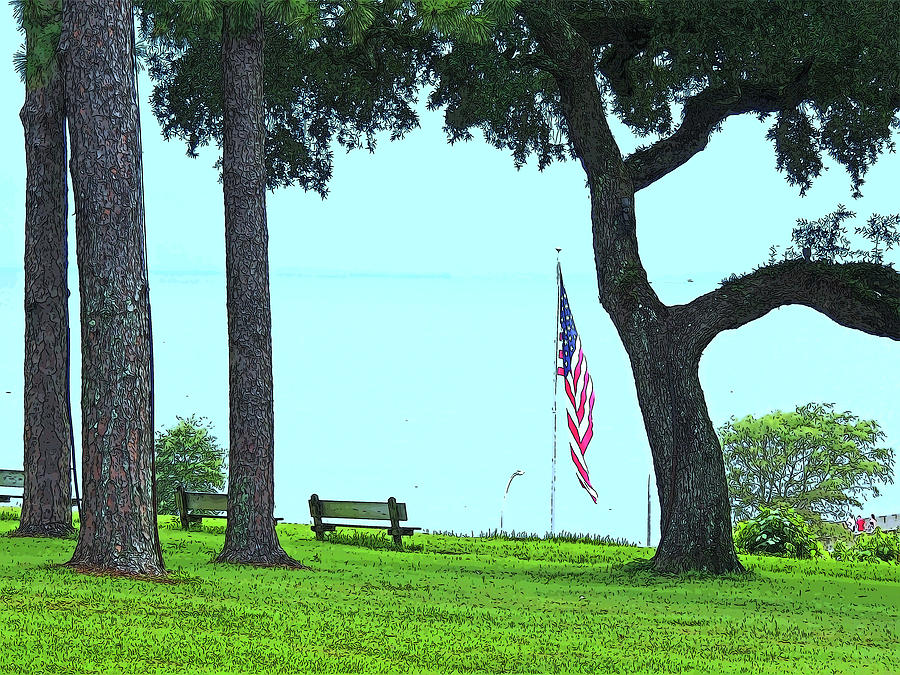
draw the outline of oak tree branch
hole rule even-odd
[[[890,267],[866,262],[837,263],[794,260],[766,266],[733,281],[725,282],[720,288],[697,298],[688,304],[674,307],[672,315],[676,330],[685,340],[689,340],[697,359],[716,335],[723,331],[737,328],[763,316],[775,308],[788,305],[803,305],[819,311],[840,325],[878,336],[900,340],[900,273]]]
[[[742,82],[706,89],[688,98],[684,105],[682,123],[673,134],[631,154],[624,161],[634,180],[635,191],[643,189],[688,161],[694,155],[706,148],[711,132],[729,116],[747,113],[771,113],[795,107],[804,99],[811,63],[806,63],[794,79],[786,84]],[[611,70],[606,74],[613,91],[626,85],[623,62],[618,72]]]

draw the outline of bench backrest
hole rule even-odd
[[[198,509],[227,511],[227,494],[207,493],[195,493],[184,491],[176,490],[176,501],[182,501],[178,498],[183,495],[185,502],[183,508],[189,510]]]
[[[0,469],[0,487],[24,488],[24,470],[16,470]]]
[[[310,499],[310,513],[313,517],[326,518],[343,518],[373,520],[391,520],[390,502],[369,502],[326,500],[318,499],[317,495],[313,495]],[[395,502],[398,521],[408,521],[406,503]]]

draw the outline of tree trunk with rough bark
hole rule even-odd
[[[661,536],[653,562],[656,570],[662,572],[681,572],[691,570],[724,573],[741,571],[742,567],[735,553],[731,531],[730,505],[721,446],[709,416],[698,373],[699,356],[692,353],[690,339],[677,333],[670,315],[652,323],[637,340],[630,330],[621,335],[631,360],[640,405],[652,453],[658,488]]]
[[[76,234],[81,300],[83,497],[78,544],[68,565],[80,570],[141,575],[165,574],[159,543],[153,487],[153,432],[152,353],[139,116],[136,87],[132,2],[111,3],[100,0],[65,0],[63,8],[63,29],[60,44],[64,66],[71,150],[71,166],[76,212]]]
[[[263,67],[263,25],[260,11],[249,29],[232,25],[231,11],[225,10],[222,40],[222,66],[224,103],[222,163],[225,222],[229,365],[230,432],[228,514],[224,547],[216,561],[267,566],[301,566],[286,554],[277,538],[274,522],[274,423],[271,324],[268,264],[268,237],[265,198]]]
[[[34,88],[26,87],[25,102],[20,114],[25,136],[25,155],[27,168],[24,266],[25,272],[24,445],[24,489],[20,525],[11,536],[65,537],[73,533],[71,505],[71,449],[72,439],[69,380],[70,353],[67,272],[67,180],[65,118],[63,77],[58,67],[45,85]]]

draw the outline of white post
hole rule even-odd
[[[557,248],[556,278],[557,282],[556,303],[556,318],[554,330],[554,381],[552,410],[553,414],[553,434],[550,493],[550,535],[554,537],[556,532],[555,517],[555,494],[557,451],[557,393],[559,350],[559,333],[560,327],[559,323],[560,301],[560,271],[559,254],[561,249]]]
[[[505,506],[506,499],[511,483],[516,476],[524,475],[525,472],[521,470],[516,470],[511,476],[506,487],[501,507],[500,516],[500,532],[502,535],[503,527],[503,514]]]
[[[647,547],[650,547],[651,529],[651,505],[650,488],[651,476],[652,475],[648,474],[647,495],[647,538],[646,543]]]

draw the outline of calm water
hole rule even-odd
[[[504,528],[542,532],[548,530],[550,462],[553,432],[552,397],[554,279],[533,277],[465,277],[311,276],[275,274],[272,283],[276,434],[276,513],[289,521],[308,522],[307,497],[384,500],[390,495],[408,503],[411,525],[468,532],[498,527],[504,488],[513,470],[526,471],[512,485],[505,508]],[[880,421],[893,440],[900,438],[900,415],[894,410],[899,372],[896,343],[843,329],[807,309],[791,307],[715,340],[703,358],[700,370],[715,425],[733,415],[758,414],[811,401],[835,401],[839,407]],[[595,506],[580,488],[568,458],[566,437],[560,433],[557,493],[557,529],[646,539],[646,492],[650,458],[628,364],[610,322],[597,303],[593,279],[567,278],[567,286],[597,393],[594,439],[586,459],[601,502]],[[165,274],[151,276],[156,365],[156,417],[158,429],[194,412],[209,417],[222,444],[227,446],[227,352],[224,278],[217,274]],[[13,273],[0,271],[0,313],[9,318],[0,335],[0,467],[21,467],[21,287]],[[887,514],[900,511],[900,490],[894,485],[865,509]],[[704,288],[667,289],[662,281],[658,289],[667,302],[685,301]],[[783,338],[774,345],[761,336],[783,326]],[[658,510],[653,486],[653,539],[658,538]],[[79,354],[73,354],[73,383],[78,386]]]

